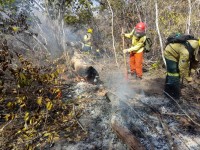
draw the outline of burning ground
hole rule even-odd
[[[81,131],[88,135],[84,138],[77,142],[67,142],[64,140],[58,141],[52,149],[62,149],[66,150],[71,149],[83,150],[90,149],[118,149],[122,150],[131,149],[149,149],[166,150],[171,149],[196,150],[200,148],[199,113],[199,84],[183,84],[181,102],[174,101],[173,99],[166,98],[163,94],[163,90],[165,78],[165,74],[163,69],[154,70],[145,72],[143,80],[141,82],[130,77],[128,80],[124,78],[123,69],[117,69],[117,67],[112,65],[107,65],[110,63],[105,63],[105,65],[96,63],[94,65],[97,69],[99,73],[101,82],[97,84],[93,84],[83,81],[75,83],[73,85],[65,96],[74,100],[76,104],[75,108],[81,108],[82,112],[81,116],[78,120]]]

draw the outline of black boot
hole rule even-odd
[[[181,99],[180,98],[180,90],[176,85],[170,84],[165,84],[165,91],[164,89],[165,92],[164,93],[166,97],[171,98],[171,97],[177,100]]]

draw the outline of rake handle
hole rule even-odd
[[[126,58],[126,54],[124,53],[123,52],[124,62],[126,74],[126,77],[128,77],[127,63]],[[124,36],[122,36],[122,45],[123,51],[125,47],[125,43]],[[124,33],[123,26],[122,28],[122,33]]]

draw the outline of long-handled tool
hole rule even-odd
[[[123,53],[124,60],[125,70],[125,78],[128,79],[128,73],[127,64],[126,55],[127,54]],[[122,45],[123,51],[125,46],[123,45],[125,45],[124,42],[124,36],[122,36]],[[123,28],[122,26],[122,35],[124,33]]]

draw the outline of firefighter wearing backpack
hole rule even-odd
[[[143,58],[144,44],[146,40],[146,36],[145,31],[146,27],[145,23],[141,22],[139,22],[134,28],[131,33],[126,33],[128,34],[122,33],[122,36],[133,39],[132,40],[132,46],[130,48],[126,49],[123,50],[123,53],[130,53],[130,60],[129,60],[131,75],[134,76],[136,74],[137,79],[142,79],[143,71],[142,72],[143,62]]]
[[[92,49],[92,35],[93,31],[90,27],[87,31],[87,32],[86,36],[85,34],[83,38],[84,44],[82,48],[82,51],[85,52],[89,53]]]
[[[198,40],[196,39],[189,39],[191,40],[186,40],[186,44],[180,43],[168,43],[166,47],[164,52],[164,56],[166,61],[167,69],[167,73],[165,85],[165,95],[167,92],[167,96],[171,95],[170,96],[176,99],[179,99],[180,97],[180,78],[183,83],[183,80],[190,82],[192,81],[192,76],[191,78],[190,73],[191,69],[197,69],[193,67],[196,65],[194,64],[198,64],[199,59],[198,57],[199,45],[200,45]]]

